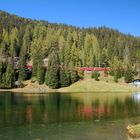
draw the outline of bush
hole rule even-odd
[[[23,88],[24,86],[23,82],[19,81],[18,86],[18,88]]]
[[[100,73],[96,71],[92,73],[92,78],[96,80],[97,81],[99,81]]]

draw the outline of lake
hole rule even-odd
[[[136,123],[140,122],[140,93],[72,93],[62,94],[58,93],[42,94],[31,94],[7,93],[2,92],[0,95],[0,140],[106,140],[127,140],[127,132],[126,128],[128,124]]]

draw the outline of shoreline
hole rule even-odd
[[[88,79],[86,80],[82,80],[75,83],[68,87],[61,88],[57,89],[52,89],[45,85],[40,85],[36,83],[30,83],[30,81],[28,81],[28,83],[24,88],[20,88],[4,89],[0,89],[0,92],[6,92],[23,93],[56,93],[84,93],[86,92],[91,93],[89,92],[104,93],[102,92],[106,93],[110,92],[111,93],[118,93],[122,92],[124,93],[136,92],[140,92],[140,87],[135,87],[129,84],[112,83],[108,83],[103,81],[96,81],[92,79]]]

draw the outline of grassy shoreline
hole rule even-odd
[[[29,93],[44,93],[55,92],[66,93],[73,92],[77,93],[82,92],[116,92],[114,93],[123,92],[138,92],[140,91],[140,87],[135,87],[129,84],[121,83],[110,83],[103,81],[96,81],[92,79],[88,79],[86,80],[82,80],[75,83],[68,87],[66,87],[58,89],[52,89],[45,85],[40,85],[36,83],[32,83],[29,81],[27,82],[25,87],[23,88],[6,89],[0,89],[0,92],[5,92],[7,91],[12,92]]]

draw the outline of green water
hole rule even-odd
[[[129,93],[76,93],[62,94],[58,93],[44,94],[22,94],[4,93],[0,93],[0,140],[127,140],[127,135],[126,126],[129,124],[136,123],[140,122],[140,93],[127,94]]]

